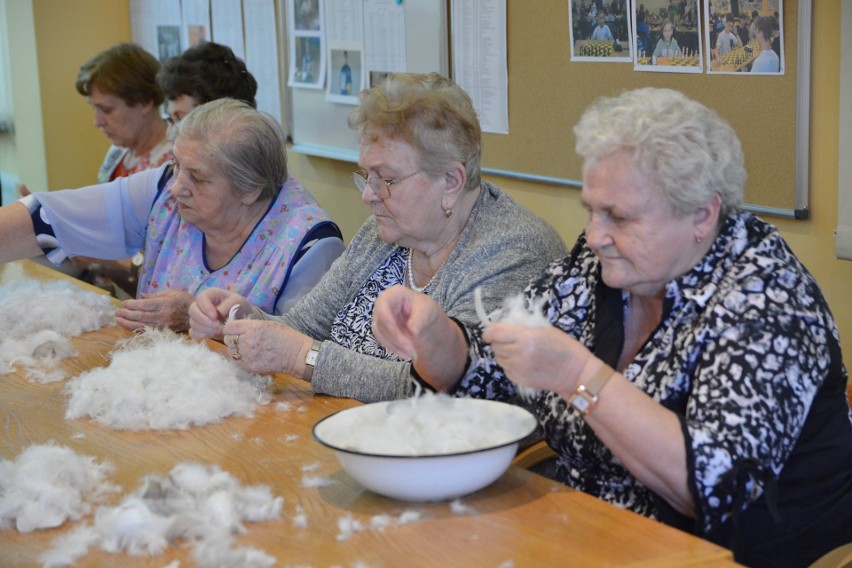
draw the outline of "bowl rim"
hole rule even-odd
[[[394,454],[367,452],[341,447],[321,438],[317,433],[317,429],[325,422],[342,413],[359,409],[372,405],[386,405],[394,401],[379,401],[336,411],[321,419],[312,427],[312,436],[318,443],[335,451],[357,456],[385,458],[405,460],[412,459],[419,459],[444,458],[465,455],[472,455],[497,449],[516,444],[534,432],[539,425],[536,417],[528,410],[521,406],[501,401],[471,398],[461,399],[457,400],[472,400],[482,402],[503,404],[525,413],[532,419],[532,428],[522,435],[514,437],[512,440],[475,449],[440,453],[418,454]]]

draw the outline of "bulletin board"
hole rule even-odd
[[[556,186],[580,187],[581,161],[574,151],[575,141],[572,128],[586,108],[598,97],[615,95],[629,89],[645,86],[675,88],[720,113],[735,129],[743,145],[748,175],[745,193],[746,208],[757,213],[800,219],[808,218],[808,184],[811,0],[783,0],[785,75],[778,76],[654,73],[634,71],[633,63],[570,62],[569,5],[567,0],[507,0],[507,33],[509,86],[509,135],[483,134],[483,173]],[[357,160],[357,141],[345,123],[352,106],[326,102],[322,92],[289,88],[292,151],[351,161]],[[422,72],[438,70],[448,74],[449,28],[447,17],[449,0],[404,0],[409,70]]]
[[[305,154],[356,162],[358,157],[356,133],[348,127],[347,117],[355,107],[351,105],[327,101],[324,90],[289,88],[285,98],[289,103],[287,128],[292,142],[291,150]],[[448,26],[444,0],[405,0],[399,4],[404,11],[405,33],[405,50],[407,70],[413,72],[437,72],[449,75],[448,54]],[[280,29],[287,30],[285,2],[280,0],[279,11],[285,16]]]
[[[748,176],[745,194],[747,208],[758,212],[794,218],[808,218],[808,170],[810,67],[810,0],[783,0],[785,71],[784,76],[755,76],[634,72],[632,63],[571,62],[567,0],[538,0],[534,2],[507,0],[510,135],[484,134],[483,160],[484,172],[557,185],[580,186],[581,161],[574,151],[575,140],[572,129],[585,109],[600,96],[612,96],[629,89],[647,86],[677,89],[715,110],[733,126],[742,142]]]

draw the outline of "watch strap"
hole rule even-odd
[[[597,404],[599,395],[608,381],[616,372],[608,365],[604,363],[596,372],[590,380],[584,383],[579,385],[576,391],[568,401],[583,417],[594,409]]]
[[[306,381],[310,381],[316,364],[321,346],[321,342],[317,340],[314,340],[306,355],[304,371],[302,378]]]

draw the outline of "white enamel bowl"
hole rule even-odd
[[[343,469],[365,488],[382,495],[404,501],[438,501],[456,498],[482,489],[496,480],[506,471],[517,451],[518,443],[536,429],[536,419],[527,411],[519,407],[496,401],[439,397],[432,395],[432,404],[426,405],[419,399],[419,407],[412,409],[412,400],[374,403],[338,412],[319,421],[313,429],[314,438],[320,443],[334,450]]]

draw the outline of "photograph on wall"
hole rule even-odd
[[[290,68],[290,86],[320,89],[323,85],[324,60],[321,39],[317,37],[295,37],[294,42],[294,47],[291,51],[292,57]]]
[[[170,58],[178,55],[182,52],[180,36],[180,26],[174,25],[157,25],[158,57],[161,62],[163,62]]]
[[[783,22],[783,0],[705,0],[704,13],[707,19],[705,26],[705,35],[708,47],[707,63],[710,74],[730,74],[749,73],[757,75],[784,75]]]
[[[324,45],[324,38],[322,32],[322,16],[320,0],[287,0],[288,37],[290,58],[289,67],[288,86],[298,88],[322,89],[325,84],[326,55]]]
[[[187,28],[189,47],[194,47],[200,45],[208,40],[206,27],[203,25],[188,25]]]
[[[194,47],[211,40],[211,33],[210,4],[209,0],[181,0],[180,4],[181,16],[181,21],[183,28],[182,40],[187,48]]]
[[[319,0],[295,0],[293,11],[293,16],[294,26],[296,30],[315,31],[321,31],[321,25]]]
[[[615,0],[608,2],[597,0],[569,0],[569,24],[571,48],[571,61],[620,62],[633,62],[630,37],[631,18],[628,12],[628,0]]]
[[[635,54],[635,70],[644,71],[686,73],[701,73],[703,69],[701,34],[701,21],[698,10],[698,0],[644,0],[634,4],[632,15],[633,30],[632,47]]]
[[[359,92],[364,88],[364,70],[363,51],[353,47],[337,45],[329,48],[328,63],[329,74],[327,83],[326,100],[336,102],[357,105]]]
[[[390,72],[382,71],[369,71],[369,88],[375,87],[380,84],[386,79]]]

